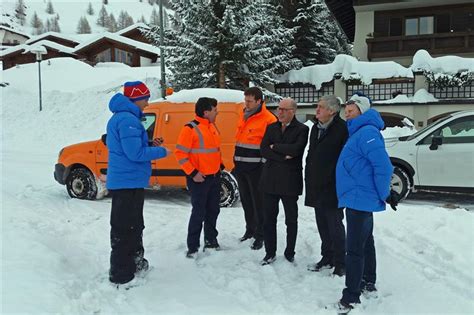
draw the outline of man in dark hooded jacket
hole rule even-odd
[[[110,218],[111,230],[110,234],[111,242],[111,249],[109,279],[112,283],[123,284],[132,280],[138,272],[148,270],[148,263],[144,256],[144,251],[142,239],[142,232],[144,228],[143,210],[144,200],[144,188],[148,186],[151,173],[151,160],[162,158],[167,155],[167,150],[159,146],[162,140],[154,139],[153,148],[149,146],[147,133],[141,122],[144,108],[148,106],[148,100],[150,96],[150,91],[143,82],[125,82],[123,93],[116,93],[109,102],[109,109],[113,114],[107,125],[107,136],[106,141],[109,152],[107,179],[106,186],[112,196],[111,219]]]
[[[306,206],[314,207],[318,230],[321,240],[321,260],[307,268],[311,271],[319,271],[323,269],[335,267],[333,273],[338,276],[343,276],[345,272],[345,228],[343,222],[344,216],[343,209],[338,207],[338,203],[336,191],[336,164],[348,136],[346,123],[339,117],[340,107],[340,102],[334,95],[322,97],[318,103],[316,111],[316,121],[311,130],[308,154],[306,159],[305,174],[305,185],[306,193],[305,202]]]

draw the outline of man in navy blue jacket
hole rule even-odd
[[[336,187],[339,205],[346,208],[347,231],[346,246],[346,287],[343,291],[343,295],[338,305],[339,311],[346,312],[353,308],[353,304],[361,303],[359,297],[362,291],[375,291],[376,271],[376,257],[373,234],[373,212],[385,211],[385,201],[390,195],[390,184],[393,168],[385,148],[384,140],[380,132],[384,128],[384,123],[379,113],[370,107],[370,101],[366,96],[354,94],[345,106],[345,113],[349,133],[349,137],[339,157],[336,168]]]
[[[148,262],[144,257],[144,251],[142,239],[142,232],[144,228],[143,210],[144,198],[144,188],[148,186],[151,173],[151,160],[162,158],[167,155],[167,150],[160,146],[161,140],[154,140],[153,146],[149,146],[147,133],[141,122],[144,108],[148,106],[148,100],[151,93],[144,83],[138,81],[134,82],[125,82],[122,93],[116,93],[109,102],[109,109],[113,114],[107,125],[107,136],[106,141],[109,152],[109,156],[106,186],[112,196],[111,223],[111,249],[109,279],[112,283],[123,284],[132,280],[137,272],[148,270]]]

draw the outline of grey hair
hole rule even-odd
[[[290,98],[284,98],[281,100],[286,100],[290,101],[290,106],[291,104],[292,108],[296,110],[297,108],[297,103],[294,99]]]
[[[339,113],[341,108],[341,102],[339,98],[333,95],[326,95],[322,97],[321,96],[320,101],[325,101],[326,105],[327,108],[335,113]]]

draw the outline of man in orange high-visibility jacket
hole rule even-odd
[[[260,145],[267,127],[269,125],[277,121],[276,117],[266,109],[263,99],[262,91],[257,87],[251,87],[244,92],[245,100],[245,107],[240,117],[237,129],[236,142],[234,157],[234,161],[235,167],[234,171],[238,183],[240,196],[244,213],[246,224],[246,231],[239,241],[244,241],[253,237],[254,241],[250,248],[256,250],[262,249],[263,244],[263,234],[264,214],[262,201],[263,199],[263,193],[259,184],[263,165],[263,161],[260,151]]]
[[[175,153],[176,159],[186,174],[187,184],[191,194],[192,210],[188,226],[187,244],[188,250],[185,257],[196,258],[200,243],[200,235],[204,223],[204,238],[205,242],[204,249],[219,249],[217,238],[218,232],[216,228],[216,223],[220,208],[220,172],[223,167],[220,149],[220,135],[214,124],[217,114],[217,99],[201,97],[195,105],[196,118],[184,126],[178,138]]]

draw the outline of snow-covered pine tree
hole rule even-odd
[[[59,17],[58,15],[54,17],[51,20],[51,31],[60,33],[61,31],[59,24]]]
[[[159,22],[159,16],[156,10],[154,9],[156,8],[153,8],[150,18],[150,24],[153,25],[157,25],[161,24]]]
[[[141,18],[136,22],[147,24],[145,17],[142,15]]]
[[[107,27],[108,19],[109,16],[106,9],[104,4],[99,12],[98,17],[96,23],[98,25],[103,27]]]
[[[46,18],[45,29],[47,32],[51,31],[51,22],[49,18],[47,20]]]
[[[77,33],[80,34],[90,34],[91,32],[91,28],[87,19],[85,16],[82,16],[79,20],[77,28]]]
[[[153,5],[155,2],[155,0],[148,0],[148,3],[153,6]]]
[[[51,0],[48,0],[46,9],[46,13],[50,14],[54,14],[55,13],[54,10]]]
[[[94,11],[91,3],[90,1],[88,5],[87,11],[86,11],[88,15],[94,15]]]
[[[296,48],[293,52],[293,56],[301,60],[304,66],[328,63],[332,62],[337,54],[350,52],[350,47],[346,38],[341,32],[337,24],[331,16],[328,9],[322,0],[304,0],[284,1],[274,0],[273,2],[279,5],[279,12],[282,17],[287,28],[292,28],[297,31],[292,41]]]
[[[15,16],[18,20],[18,21],[22,26],[25,25],[26,19],[26,11],[25,13],[26,6],[23,0],[18,0],[15,7]]]
[[[124,29],[125,28],[129,26],[134,24],[133,19],[127,12],[122,10],[119,15],[117,23],[117,26],[118,30]]]
[[[41,34],[44,32],[44,28],[43,23],[35,11],[32,17],[30,26],[31,25],[34,29],[34,34],[37,35]]]
[[[108,20],[107,30],[110,32],[117,32],[118,30],[117,23],[115,18],[113,14],[114,13],[111,13]]]
[[[176,1],[171,3],[172,8],[175,12],[176,16],[172,18],[173,29],[166,31],[166,46],[162,47],[167,64],[174,76],[174,82],[180,88],[212,87],[231,88],[244,88],[250,80],[262,86],[265,82],[274,82],[274,77],[291,69],[300,67],[301,63],[296,59],[289,57],[293,48],[290,41],[294,32],[283,27],[280,18],[270,3],[225,0],[221,1],[190,2]],[[149,34],[155,44],[159,46],[159,28],[155,25]]]

